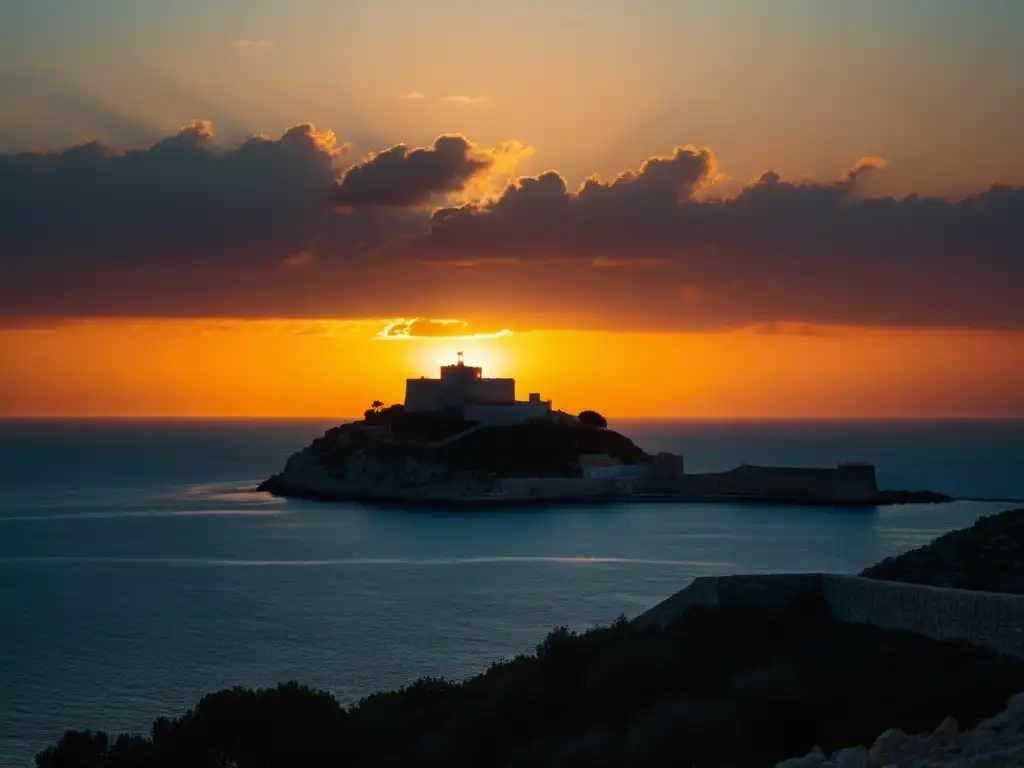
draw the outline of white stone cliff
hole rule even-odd
[[[945,718],[934,731],[909,735],[896,727],[881,733],[870,747],[862,746],[848,747],[826,756],[818,746],[805,755],[776,763],[776,768],[998,768],[1024,765],[1024,692],[1010,697],[1003,712],[979,723],[975,728],[960,733],[958,723],[951,717]]]

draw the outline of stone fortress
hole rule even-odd
[[[518,478],[501,482],[499,494],[528,497],[547,496],[551,497],[617,495],[658,491],[705,499],[765,498],[783,500],[831,501],[842,504],[871,503],[879,494],[873,464],[844,463],[832,468],[770,467],[745,464],[725,472],[685,474],[683,456],[660,452],[649,465],[627,466],[609,456],[597,454],[578,457],[583,477],[562,480]],[[540,393],[531,393],[525,401],[517,400],[515,378],[485,378],[481,367],[466,365],[459,351],[457,363],[440,367],[440,378],[411,378],[406,380],[405,411],[411,413],[456,412],[465,420],[483,426],[515,425],[537,420],[558,421],[575,421],[575,417],[552,409],[552,400],[542,400]]]
[[[437,412],[457,409],[465,420],[488,425],[506,425],[553,417],[551,400],[542,400],[539,393],[531,393],[526,401],[516,401],[515,378],[484,378],[480,367],[466,365],[463,360],[463,353],[459,351],[457,363],[440,367],[440,379],[423,377],[406,379],[405,412]]]
[[[367,412],[367,419],[333,428],[288,460],[284,471],[265,480],[259,488],[281,495],[330,500],[422,504],[452,503],[483,504],[582,502],[721,503],[748,502],[863,507],[897,503],[950,501],[949,497],[928,491],[880,491],[872,464],[843,463],[830,467],[776,467],[745,464],[720,472],[688,472],[683,455],[666,452],[649,453],[594,414],[588,419],[556,409],[537,392],[518,401],[514,378],[484,378],[482,368],[464,363],[461,352],[456,363],[440,367],[440,378],[407,378],[404,405]]]

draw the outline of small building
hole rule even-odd
[[[552,417],[551,401],[542,400],[539,393],[531,393],[527,401],[516,401],[515,382],[514,378],[484,378],[480,367],[465,365],[460,351],[457,364],[441,366],[439,379],[423,377],[406,380],[405,412],[438,412],[448,410],[458,410],[466,420],[495,425],[519,423],[536,419],[546,419]]]

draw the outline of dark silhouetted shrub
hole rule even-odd
[[[607,428],[608,424],[607,420],[602,415],[595,411],[591,410],[586,410],[579,413],[577,417],[580,423],[589,426],[601,428]]]
[[[330,695],[293,683],[257,690],[235,688],[208,695],[182,717],[155,720],[149,737],[70,731],[36,758],[37,768],[353,768],[403,768],[416,766],[538,768],[769,765],[819,744],[827,750],[870,740],[893,725],[912,733],[930,728],[950,714],[966,727],[1001,710],[1009,694],[1024,690],[1024,664],[960,643],[941,643],[908,633],[831,622],[819,601],[803,600],[781,610],[702,607],[689,610],[665,628],[639,630],[623,620],[584,632],[557,627],[538,644],[535,654],[493,664],[486,672],[461,682],[426,677],[398,690],[370,695],[346,710]]]

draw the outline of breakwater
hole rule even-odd
[[[634,619],[637,626],[664,626],[692,605],[754,605],[778,608],[802,597],[820,597],[833,617],[840,622],[869,624],[890,629],[906,630],[937,640],[960,640],[1024,660],[1024,596],[882,581],[862,577],[819,573],[746,575],[696,578],[692,584]]]

